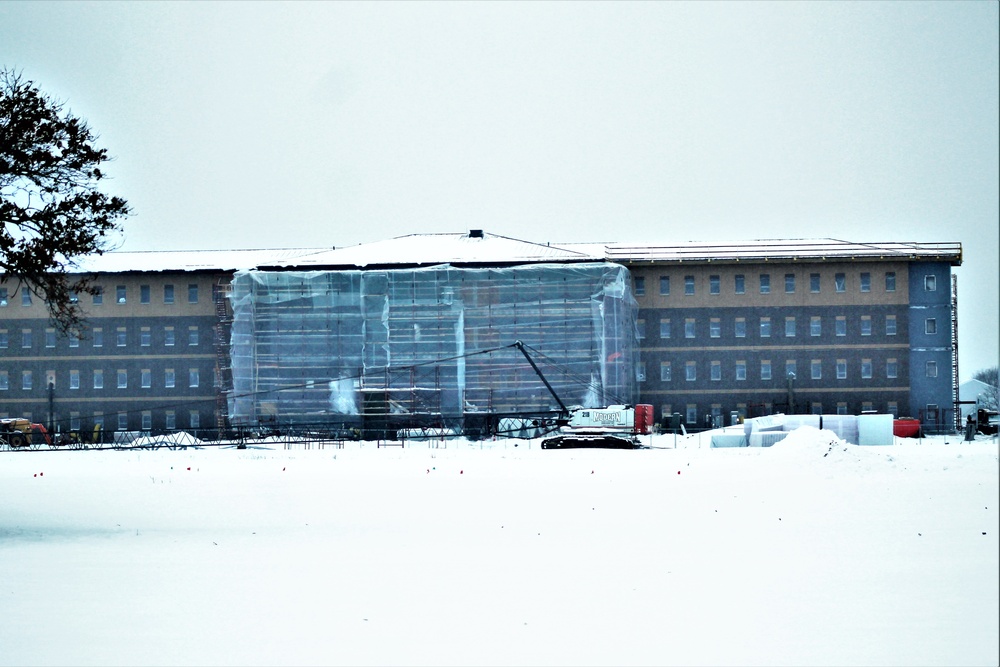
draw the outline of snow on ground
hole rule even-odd
[[[833,433],[804,427],[771,448],[710,449],[704,437],[657,436],[642,450],[540,450],[537,441],[409,443],[404,449],[349,442],[344,449],[219,448],[143,451],[0,452],[0,665],[334,665],[519,665],[998,665],[998,503],[998,441],[963,442],[957,437],[899,441],[894,446],[860,447],[837,440]]]

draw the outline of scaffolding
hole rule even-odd
[[[638,358],[637,309],[627,268],[609,263],[541,264],[501,268],[459,268],[448,265],[392,271],[240,272],[235,275],[230,296],[233,315],[230,346],[232,390],[228,395],[229,418],[234,425],[333,423],[371,433],[413,427],[451,427],[467,432],[483,428],[498,415],[540,414],[553,411],[555,402],[513,343],[519,340],[534,350],[550,382],[565,404],[599,408],[614,403],[634,403],[638,392],[635,371]]]

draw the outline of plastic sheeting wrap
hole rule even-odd
[[[402,270],[287,272],[246,271],[235,274],[230,295],[234,316],[231,338],[233,390],[229,397],[230,420],[236,425],[262,422],[372,424],[374,419],[404,425],[442,422],[475,414],[504,414],[549,411],[556,403],[519,351],[509,346],[518,340],[538,352],[532,357],[565,404],[599,408],[614,403],[634,404],[638,393],[635,370],[638,358],[637,309],[627,269],[617,264],[580,263],[473,269],[447,266]]]

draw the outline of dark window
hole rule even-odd
[[[659,282],[659,290],[661,296],[669,296],[670,292],[670,276],[661,276]]]
[[[813,293],[819,293],[821,290],[821,281],[819,273],[811,273],[810,276],[810,291]]]
[[[734,290],[736,294],[745,294],[745,278],[743,274],[739,274],[734,276]]]
[[[770,279],[769,274],[760,274],[760,294],[766,294],[770,293]]]
[[[795,293],[795,274],[785,274],[785,293]]]

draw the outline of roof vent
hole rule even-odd
[[[472,229],[469,233],[469,238],[483,238],[484,234],[482,229]]]

